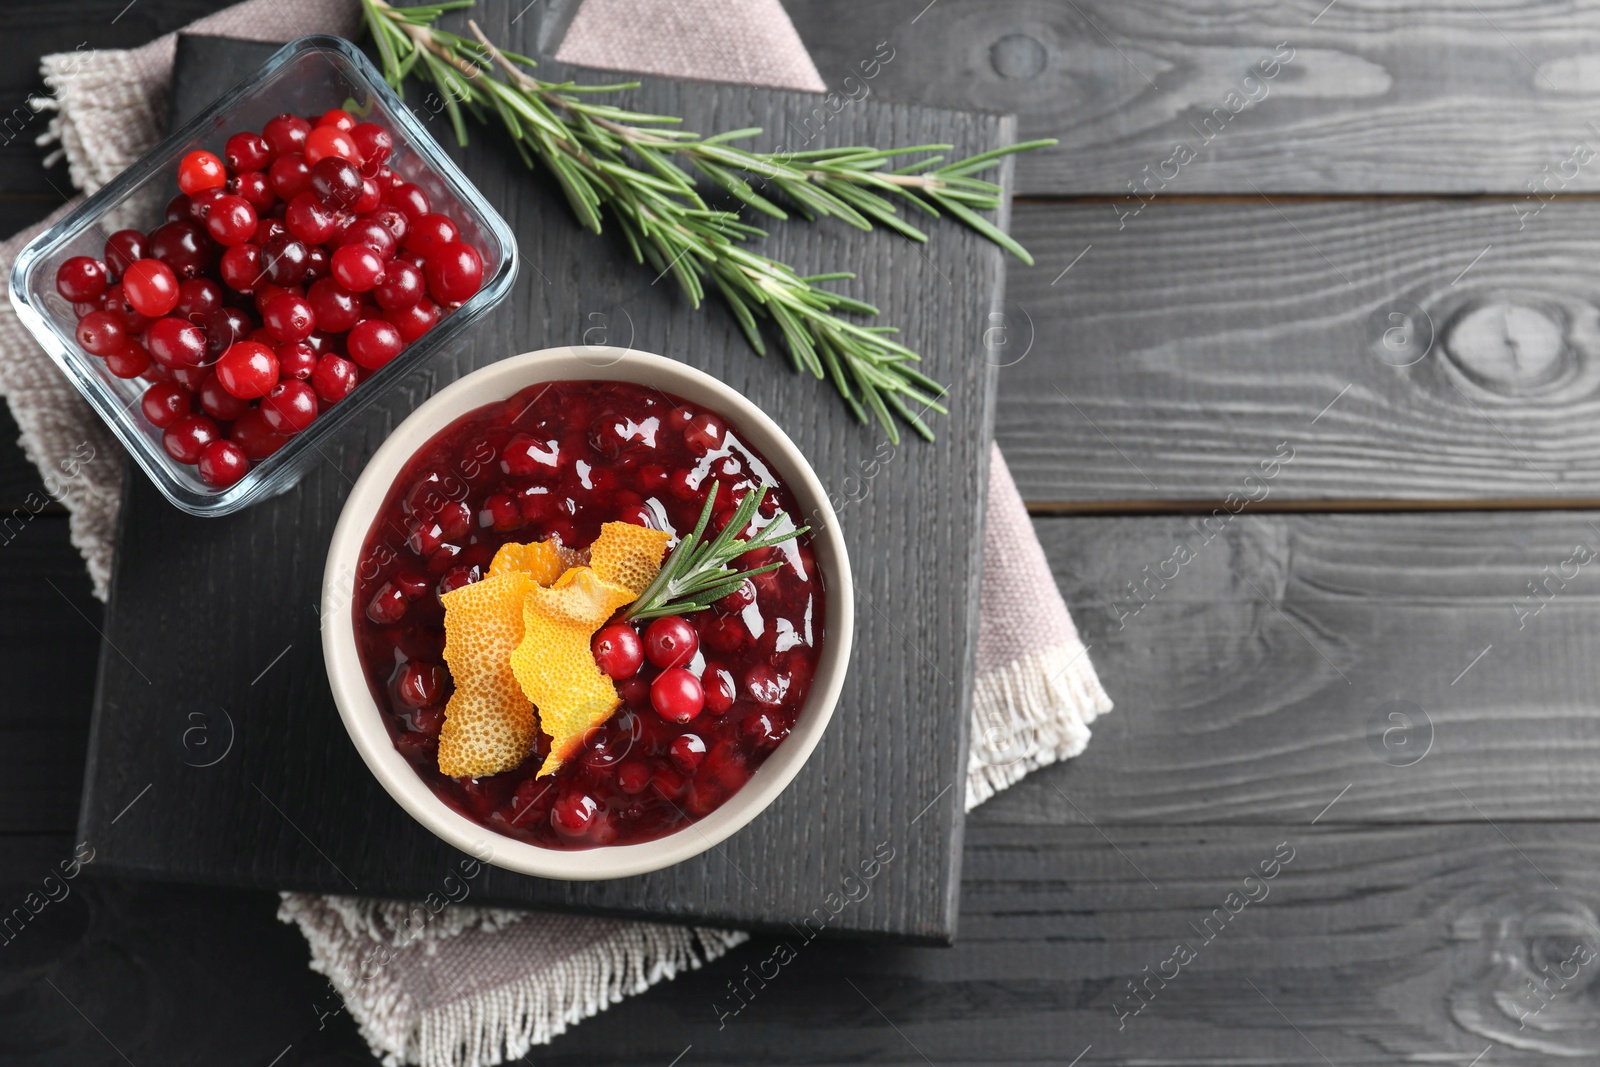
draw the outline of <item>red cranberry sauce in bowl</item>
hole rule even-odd
[[[439,732],[453,684],[444,660],[444,594],[482,578],[500,545],[554,539],[566,550],[587,550],[607,522],[629,522],[682,536],[694,528],[714,483],[718,498],[707,538],[728,523],[740,497],[766,483],[757,526],[781,510],[803,522],[795,498],[773,468],[721,416],[654,388],[621,381],[544,382],[467,413],[438,432],[405,464],[366,535],[353,609],[357,653],[394,745],[441,800],[470,820],[517,840],[552,849],[577,849],[648,842],[672,833],[711,813],[737,791],[789,733],[806,702],[823,640],[824,590],[810,535],[738,558],[740,570],[782,561],[783,567],[754,576],[709,609],[636,623],[614,620],[596,634],[592,649],[601,670],[613,679],[622,703],[553,774],[536,777],[552,740],[543,731],[520,766],[479,779],[447,777],[438,767]]]

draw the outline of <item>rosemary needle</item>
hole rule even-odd
[[[535,61],[494,46],[470,20],[471,39],[434,25],[445,13],[471,6],[470,0],[397,8],[382,0],[362,0],[363,16],[390,84],[399,92],[407,75],[434,84],[459,142],[467,143],[466,114],[483,123],[498,118],[529,167],[539,162],[552,173],[581,224],[598,234],[604,213],[621,231],[636,259],[661,276],[670,273],[695,308],[711,287],[725,301],[751,347],[766,354],[763,324],[776,331],[795,370],[830,381],[859,420],[876,419],[897,444],[899,421],[932,440],[924,413],[945,413],[943,386],[915,368],[919,355],[893,338],[895,327],[863,325],[853,317],[878,315],[878,308],[822,286],[855,277],[847,271],[802,275],[790,266],[750,250],[747,243],[767,232],[742,220],[738,212],[715,209],[700,192],[703,181],[755,212],[775,219],[833,217],[864,231],[883,226],[922,243],[928,236],[900,214],[902,206],[936,219],[946,213],[1031,266],[1032,260],[1024,247],[977,212],[1000,206],[1003,188],[973,176],[1011,155],[1057,143],[1052,139],[1029,141],[946,163],[947,144],[882,149],[854,146],[780,153],[750,151],[731,143],[762,132],[754,127],[704,137],[679,129],[679,118],[630,110],[604,101],[605,95],[637,87],[637,83],[595,84],[541,81],[528,73]]]

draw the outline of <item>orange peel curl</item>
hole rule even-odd
[[[447,704],[439,738],[438,760],[441,772],[454,777],[478,777],[500,773],[519,765],[533,747],[538,727],[531,702],[522,691],[511,668],[510,657],[523,639],[523,604],[534,583],[526,573],[512,572],[486,578],[443,595],[446,640],[443,654],[456,687]]]

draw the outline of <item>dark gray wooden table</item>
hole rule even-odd
[[[1015,111],[1023,136],[1057,134],[1063,146],[1019,166],[1015,228],[1040,261],[1011,275],[997,432],[1116,708],[1082,758],[1032,776],[968,819],[959,943],[949,950],[816,943],[722,1030],[712,1006],[760,944],[617,1006],[531,1057],[547,1063],[1074,1063],[1526,1063],[1600,1058],[1600,718],[1600,516],[1600,125],[1600,11],[1574,4],[1060,0],[790,0],[790,11],[831,86],[886,40],[895,51],[870,90],[891,100]],[[370,1063],[269,894],[81,879],[0,952],[0,1061],[11,1063]],[[0,548],[0,907],[9,912],[71,851],[99,617],[58,513],[46,511]],[[22,106],[40,52],[137,43],[220,4],[73,0],[0,12],[0,102]],[[66,175],[38,166],[35,118],[7,128],[0,110],[0,229],[8,233],[58,203]],[[38,482],[13,448],[0,464],[0,500],[20,503]]]

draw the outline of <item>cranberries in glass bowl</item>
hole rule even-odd
[[[718,380],[674,360],[635,351],[585,347],[552,349],[509,358],[457,380],[411,414],[374,455],[349,496],[330,545],[322,593],[323,645],[330,684],[344,724],[371,772],[406,811],[446,842],[510,870],[554,879],[605,879],[656,871],[707,850],[742,828],[773,802],[804,765],[831,718],[849,659],[853,628],[853,591],[848,556],[825,490],[792,441],[756,405]],[[615,680],[621,705],[553,775],[537,775],[548,737],[515,769],[479,778],[448,778],[437,769],[438,722],[453,682],[443,661],[442,595],[481,579],[500,545],[549,539],[579,550],[594,540],[604,522],[629,522],[682,535],[694,524],[712,480],[731,495],[758,483],[768,486],[761,514],[780,508],[810,532],[769,551],[782,564],[707,610],[632,624],[615,618],[594,635],[596,665]]]
[[[256,72],[150,151],[21,251],[10,276],[10,297],[19,317],[170,502],[187,513],[203,516],[227,515],[289,488],[322,456],[319,446],[362,408],[504,298],[516,275],[516,241],[511,229],[351,43],[333,37],[306,37],[287,45]]]

